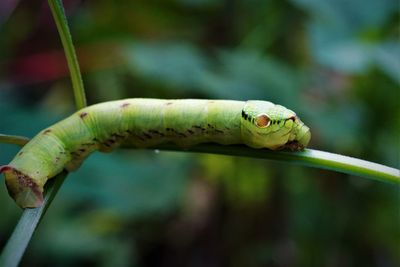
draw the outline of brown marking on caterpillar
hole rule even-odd
[[[11,171],[17,176],[18,183],[22,188],[26,187],[30,187],[35,194],[36,196],[41,195],[40,191],[38,189],[36,183],[33,182],[33,179],[17,170],[11,167],[11,166],[6,165],[1,167],[0,168],[0,173],[4,172]],[[14,192],[14,189],[13,191],[9,191],[11,196],[14,197],[17,192]]]
[[[215,129],[215,132],[222,134],[223,134],[225,133],[221,130]]]
[[[60,157],[55,157],[55,162],[57,163],[60,159]]]
[[[181,137],[188,137],[183,133],[179,132],[172,128],[166,128],[166,131],[171,131],[175,134]]]
[[[125,132],[127,132],[130,136],[134,136],[133,137],[138,139],[142,141],[146,141],[143,137],[139,135],[134,133],[134,132],[130,130],[126,130]]]
[[[82,145],[87,146],[92,146],[96,144],[94,143],[82,143]]]
[[[205,131],[206,129],[202,127],[197,125],[193,125],[192,128],[201,129],[199,130]]]
[[[7,165],[3,165],[5,166],[0,166],[0,173],[12,170],[13,168]]]
[[[135,133],[134,137],[137,138],[142,141],[147,141],[145,139],[140,136],[136,134]]]
[[[143,134],[146,138],[151,139],[152,139],[152,136],[144,132],[143,133]]]
[[[114,133],[111,135],[117,138],[125,138],[125,136],[117,133]]]
[[[46,134],[52,131],[51,129],[45,129],[47,130],[43,131],[43,134]]]
[[[14,199],[18,193],[19,193],[21,188],[24,188],[29,187],[33,193],[36,197],[38,202],[41,203],[43,202],[43,195],[40,191],[38,186],[30,176],[25,175],[19,171],[12,168],[11,168],[13,172],[17,177],[19,188],[14,190],[9,190],[10,195],[11,195]],[[12,188],[13,187],[8,187],[8,189]]]
[[[123,103],[121,106],[121,108],[125,108],[129,106],[131,104],[129,103]]]
[[[73,157],[78,157],[81,155],[77,152],[75,151],[71,151],[73,152],[70,152],[70,155]]]
[[[133,137],[138,139],[142,141],[146,141],[144,138],[137,134],[136,134],[133,132],[129,130],[126,131]]]
[[[164,104],[166,105],[169,106],[167,105],[172,105],[174,103],[172,102],[168,102]]]
[[[154,134],[156,134],[162,137],[166,136],[162,133],[156,130],[151,129],[150,128],[149,133]]]
[[[16,155],[21,156],[23,153],[23,151],[21,151]]]
[[[81,112],[83,113],[79,113],[81,114],[79,115],[81,119],[82,119],[88,115],[88,113],[86,112]]]

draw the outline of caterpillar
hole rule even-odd
[[[109,152],[120,145],[127,145],[140,148],[151,147],[165,143],[173,143],[182,147],[187,147],[202,143],[212,142],[225,145],[236,144],[244,144],[250,147],[255,148],[302,150],[308,145],[311,135],[309,128],[300,120],[296,113],[280,105],[276,105],[267,101],[199,100],[194,99],[172,100],[150,99],[126,99],[96,104],[80,110],[69,117],[43,130],[22,148],[8,165],[0,167],[0,173],[4,173],[6,185],[10,195],[21,208],[34,208],[43,204],[43,187],[47,180],[55,176],[65,169],[70,172],[77,169],[88,155],[97,150],[104,152]]]

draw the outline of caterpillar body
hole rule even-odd
[[[234,144],[244,144],[253,148],[266,148],[274,150],[283,149],[300,150],[307,146],[311,136],[309,128],[298,118],[294,112],[282,106],[266,101],[200,100],[193,99],[177,100],[145,99],[125,99],[116,101],[106,102],[87,107],[78,111],[69,117],[45,129],[28,142],[8,165],[0,167],[0,172],[4,173],[8,192],[21,208],[39,207],[43,201],[43,187],[47,180],[55,176],[64,169],[71,171],[77,169],[85,158],[94,151],[110,152],[115,148],[122,144],[140,148],[151,147],[164,143],[174,143],[183,147],[187,147],[202,143],[212,142],[225,145]]]

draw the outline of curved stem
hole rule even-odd
[[[9,135],[0,134],[0,143],[13,144],[21,146],[24,146],[29,140],[29,138],[21,136]]]
[[[296,152],[282,151],[273,151],[262,149],[253,149],[243,145],[227,146],[212,144],[204,144],[184,149],[175,145],[165,145],[159,146],[155,149],[179,151],[184,151],[219,154],[237,156],[267,159],[272,160],[289,162],[301,165],[306,166],[330,170],[385,182],[400,184],[400,170],[383,165],[352,157],[311,149],[307,149],[303,151]]]
[[[44,202],[41,207],[33,209],[25,209],[18,223],[0,256],[0,266],[18,266],[21,259],[31,238],[41,219],[50,205],[58,190],[62,185],[67,173],[63,172],[50,181],[45,189]],[[71,76],[77,110],[86,106],[86,100],[85,93],[79,66],[65,14],[63,6],[60,0],[48,0],[49,5],[58,29],[63,46]],[[29,140],[23,137],[0,135],[0,142],[23,145]]]
[[[32,209],[25,209],[22,214],[12,234],[2,252],[0,256],[0,266],[14,267],[18,266],[36,228],[46,212],[52,201],[67,175],[67,172],[63,172],[50,180],[45,189],[44,200],[43,205],[40,207]]]
[[[184,149],[175,145],[163,145],[156,148],[164,150],[208,153],[258,158],[294,163],[302,165],[331,170],[373,179],[385,182],[400,184],[400,171],[380,164],[374,163],[359,159],[341,155],[310,149],[299,152],[273,151],[260,149],[254,149],[244,146],[226,146],[210,144],[203,144],[189,148]],[[34,209],[25,209],[21,218],[0,257],[0,262],[6,266],[17,266],[37,226],[65,178],[67,173],[63,172],[54,179],[50,180],[45,191],[45,201],[42,207]]]
[[[66,57],[69,69],[71,75],[72,85],[74,91],[75,101],[77,109],[81,109],[87,105],[86,100],[85,92],[83,83],[77,58],[66,18],[63,6],[60,0],[48,0],[49,5],[51,9],[62,43]]]

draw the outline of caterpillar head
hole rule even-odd
[[[309,128],[300,120],[294,112],[282,106],[266,101],[247,101],[242,111],[241,118],[241,132],[243,140],[248,146],[256,148],[268,148],[274,150],[283,149],[287,148],[293,150],[302,150],[308,145],[311,135]]]

